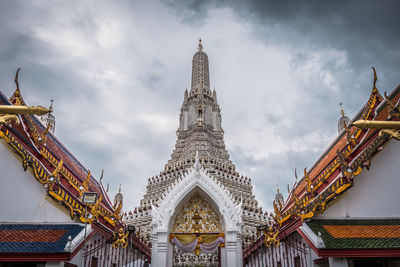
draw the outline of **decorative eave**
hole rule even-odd
[[[353,186],[353,179],[361,173],[366,167],[368,170],[372,160],[377,153],[383,149],[385,144],[390,140],[390,136],[386,134],[379,135],[379,131],[372,129],[363,130],[350,125],[334,142],[312,168],[310,172],[304,171],[305,175],[293,188],[289,193],[289,196],[282,208],[274,204],[275,212],[275,219],[283,229],[287,229],[286,233],[295,231],[295,225],[301,224],[304,219],[311,218],[317,214],[325,211],[327,204],[348,189]],[[388,116],[393,110],[392,104],[383,100],[376,87],[376,74],[374,80],[373,89],[367,103],[353,120],[389,120]],[[400,87],[397,87],[392,93],[390,97],[391,101],[397,103],[400,98]],[[397,120],[396,116],[392,116],[390,120]],[[281,231],[281,235],[285,235],[285,231]]]
[[[384,218],[373,219],[363,218],[357,218],[353,219],[342,219],[332,220],[328,219],[312,220],[297,228],[297,231],[314,251],[320,257],[397,257],[400,255],[399,238],[398,232],[399,226],[398,219]],[[369,229],[369,231],[364,230]]]
[[[21,158],[22,166],[25,171],[29,168],[36,180],[40,183],[47,189],[47,193],[50,197],[64,206],[69,210],[72,220],[76,215],[79,221],[100,224],[111,233],[123,225],[121,210],[121,206],[113,207],[101,183],[97,182],[91,174],[83,166],[61,143],[52,133],[48,131],[34,115],[18,115],[21,125],[13,124],[0,126],[0,139],[4,140],[15,154]],[[84,213],[85,207],[81,201],[82,193],[86,191],[97,192],[99,196],[97,203],[91,207],[88,205],[88,214],[92,214],[92,219],[85,218]],[[0,91],[0,103],[7,105],[26,105],[19,90],[18,79],[18,73],[17,71],[16,80],[17,87],[9,102]]]

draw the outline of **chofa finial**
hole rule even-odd
[[[199,52],[200,51],[202,51],[203,50],[202,41],[200,37],[198,47]]]
[[[14,80],[16,84],[16,88],[15,92],[21,93],[20,92],[19,84],[18,80],[18,76],[19,72],[21,69],[22,68],[18,68],[16,72],[15,79],[16,80]]]
[[[377,78],[378,80],[375,68],[372,66],[373,71],[374,75],[373,88],[372,92],[373,94],[377,94],[378,92],[378,90],[376,86]]]

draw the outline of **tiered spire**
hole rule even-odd
[[[192,74],[191,95],[194,94],[210,93],[209,69],[208,56],[203,50],[203,46],[200,38],[199,40],[198,51],[194,56],[192,63]]]
[[[192,81],[190,93],[186,89],[184,95],[184,100],[181,108],[180,121],[180,125],[177,132],[178,138],[175,148],[171,156],[171,159],[166,166],[167,170],[179,167],[190,167],[193,163],[196,151],[197,149],[201,160],[208,162],[208,165],[219,166],[224,166],[228,169],[234,170],[234,166],[229,159],[229,155],[226,150],[223,138],[223,131],[221,125],[221,112],[217,100],[217,95],[215,89],[211,92],[210,88],[208,55],[202,50],[204,49],[200,38],[197,51],[194,55],[192,63]]]

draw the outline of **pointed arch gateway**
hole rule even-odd
[[[206,236],[208,233],[210,237],[209,241],[213,241],[225,244],[221,248],[221,266],[242,266],[241,230],[242,224],[242,216],[241,203],[236,205],[228,190],[220,183],[212,178],[202,169],[197,158],[194,166],[184,177],[177,180],[164,194],[158,208],[152,206],[152,263],[156,266],[172,266],[173,258],[173,242],[179,241],[179,234],[194,234],[186,240],[186,244],[191,243],[189,239],[193,239],[201,235]],[[197,210],[198,216],[202,217],[197,222],[193,218],[196,214],[196,206],[201,210]],[[192,244],[193,250],[200,247],[196,244]],[[200,209],[198,204],[203,204],[204,206]],[[182,221],[184,225],[178,224]]]

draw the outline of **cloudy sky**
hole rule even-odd
[[[353,117],[369,98],[372,82],[371,66],[375,66],[378,73],[378,88],[382,91],[392,91],[400,81],[400,21],[398,17],[399,5],[394,1],[292,1],[165,1],[5,1],[0,1],[0,90],[10,97],[15,87],[13,80],[16,69],[21,66],[20,85],[25,101],[32,105],[47,105],[54,98],[54,114],[56,118],[56,135],[97,178],[105,170],[104,182],[109,183],[112,197],[122,183],[126,211],[133,209],[144,195],[147,179],[162,171],[175,145],[179,113],[185,88],[190,88],[191,62],[200,36],[209,59],[211,87],[216,89],[221,108],[227,148],[239,172],[252,178],[256,196],[265,210],[270,210],[277,183],[286,194],[286,185],[294,183],[294,169],[310,168],[337,135],[340,101],[349,117]]]

